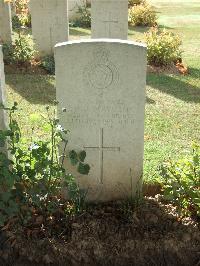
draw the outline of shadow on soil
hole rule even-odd
[[[73,217],[73,221],[69,219],[68,225],[70,230],[64,239],[64,230],[62,235],[43,238],[39,237],[32,239],[21,234],[15,244],[16,248],[7,246],[3,240],[0,247],[4,253],[12,254],[12,256],[8,256],[6,261],[0,257],[1,265],[23,266],[24,265],[44,265],[45,257],[53,265],[109,265],[124,266],[141,265],[156,266],[199,265],[200,237],[200,233],[197,227],[191,219],[187,220],[187,225],[178,220],[173,207],[162,202],[155,198],[146,198],[142,204],[136,208],[126,202],[116,203],[116,202],[98,205],[89,206],[86,211],[80,215]],[[50,233],[51,228],[45,228],[45,223],[42,228]]]

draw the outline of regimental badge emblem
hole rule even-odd
[[[112,63],[110,59],[110,55],[109,51],[103,48],[98,48],[100,49],[95,50],[93,54],[93,60],[89,63],[88,64],[84,70],[83,77],[84,75],[84,81],[92,87],[97,89],[104,90],[111,88],[118,82],[119,78],[119,73],[116,66]]]

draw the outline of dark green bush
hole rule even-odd
[[[50,55],[46,55],[48,56],[43,57],[41,60],[40,66],[48,72],[48,74],[53,75],[55,75],[55,65],[54,56]]]
[[[35,50],[34,50],[31,38],[31,36],[27,35],[22,35],[19,31],[18,36],[14,41],[14,44],[12,45],[4,45],[3,51],[4,53],[4,59],[7,64],[12,63],[21,65],[25,63],[30,63],[32,59],[33,59],[35,54]]]
[[[178,160],[174,162],[170,160],[169,162],[164,163],[161,167],[161,175],[163,184],[164,194],[165,198],[175,204],[178,208],[179,213],[183,216],[186,215],[196,215],[200,216],[200,148],[198,144],[193,144],[192,151],[191,155],[186,158]]]
[[[77,18],[74,20],[73,25],[73,26],[78,27],[90,28],[91,26],[91,10],[87,3],[83,3],[83,5],[79,6],[78,5],[77,14]]]
[[[13,29],[18,29],[22,26],[18,16],[16,15],[15,14],[12,18],[12,25]]]
[[[13,29],[19,29],[21,27],[26,27],[30,28],[31,26],[31,15],[29,14],[25,15],[16,15],[12,17],[12,25]]]

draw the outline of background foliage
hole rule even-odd
[[[167,65],[176,62],[180,57],[181,59],[181,51],[180,47],[182,42],[181,41],[179,36],[175,35],[171,32],[164,29],[165,30],[160,30],[156,27],[153,28],[152,28],[145,34],[146,38],[147,46],[147,55],[148,63],[152,65],[159,66]]]

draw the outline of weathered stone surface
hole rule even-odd
[[[11,12],[10,3],[6,2],[5,4],[4,0],[0,0],[0,43],[11,43],[12,41],[12,27],[11,16]]]
[[[81,6],[83,6],[83,0],[68,0],[68,10],[69,20],[72,20],[78,17],[77,10],[78,12],[78,7]]]
[[[70,130],[70,136],[68,149],[83,150],[87,151],[87,162],[91,165],[91,170],[88,176],[79,176],[75,170],[71,171],[76,175],[81,188],[88,190],[87,196],[88,200],[97,201],[105,201],[125,198],[135,194],[140,187],[140,183],[143,170],[144,117],[146,72],[146,48],[143,44],[124,41],[103,39],[101,40],[90,40],[69,42],[58,44],[55,49],[57,99],[59,102],[59,111],[61,123],[65,128]],[[61,112],[62,108],[67,108],[66,114]],[[71,170],[70,166],[66,163],[66,167]]]
[[[36,44],[36,48],[41,55],[48,54],[53,54],[53,49],[56,43],[62,42],[68,40],[68,13],[67,0],[30,0],[30,7],[32,22],[32,30],[34,39]]]
[[[126,40],[128,35],[128,0],[92,0],[91,12],[92,22],[92,38],[108,38],[121,39]]]

